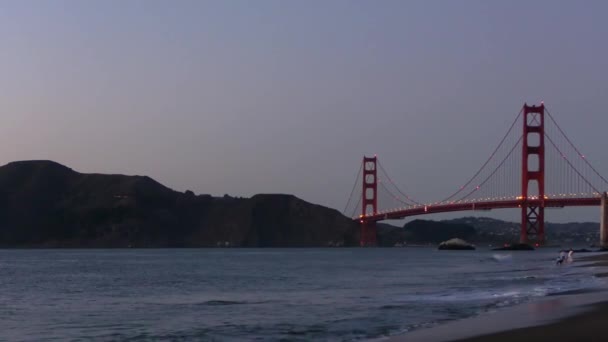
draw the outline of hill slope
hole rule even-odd
[[[392,246],[399,243],[410,243],[435,244],[453,237],[463,238],[470,242],[495,244],[513,243],[519,241],[520,223],[504,221],[486,217],[464,217],[441,221],[419,220],[414,220],[400,227],[382,223],[378,223],[378,241],[381,246]],[[546,221],[545,228],[547,244],[573,243],[580,244],[593,244],[599,241],[599,222],[550,223]]]
[[[476,232],[475,228],[470,225],[462,223],[453,223],[437,221],[417,219],[407,223],[402,228],[400,227],[379,223],[378,226],[378,241],[380,246],[393,246],[398,243],[431,244],[436,244],[454,238],[469,239],[475,236]]]
[[[83,174],[51,161],[20,161],[0,167],[0,246],[9,247],[28,246],[61,247],[190,247],[223,245],[257,247],[325,246],[329,244],[357,245],[358,226],[335,210],[308,203],[290,195],[257,195],[249,199],[225,197],[221,198],[174,191],[146,176]]]

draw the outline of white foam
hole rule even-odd
[[[492,257],[492,259],[499,262],[506,261],[511,261],[512,259],[512,255],[510,254],[493,254]]]

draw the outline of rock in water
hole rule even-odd
[[[439,250],[475,250],[475,249],[474,245],[470,244],[462,239],[454,238],[440,243],[438,247]]]

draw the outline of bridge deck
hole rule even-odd
[[[356,220],[363,220],[369,222],[373,222],[391,219],[401,219],[412,216],[439,213],[460,211],[479,210],[485,210],[509,208],[520,208],[523,202],[522,200],[513,199],[515,200],[495,201],[468,203],[457,203],[428,205],[424,205],[398,210],[377,213],[361,217]],[[599,206],[601,203],[601,197],[591,197],[587,198],[544,199],[544,208],[556,208],[570,206]],[[528,206],[541,206],[543,200],[527,200]]]

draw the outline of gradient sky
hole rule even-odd
[[[29,159],[52,159],[81,172],[145,174],[172,188],[219,195],[250,196],[257,193],[292,193],[306,200],[343,210],[363,154],[378,154],[391,176],[414,196],[426,202],[444,197],[475,172],[507,129],[524,102],[539,103],[542,99],[568,134],[603,175],[608,175],[606,142],[608,79],[608,2],[600,1],[146,1],[20,1],[0,1],[0,118],[0,163]],[[598,208],[552,210],[546,215],[549,221],[599,220]],[[495,212],[493,216],[518,220],[517,211]],[[466,215],[460,213],[428,218],[442,218]]]

